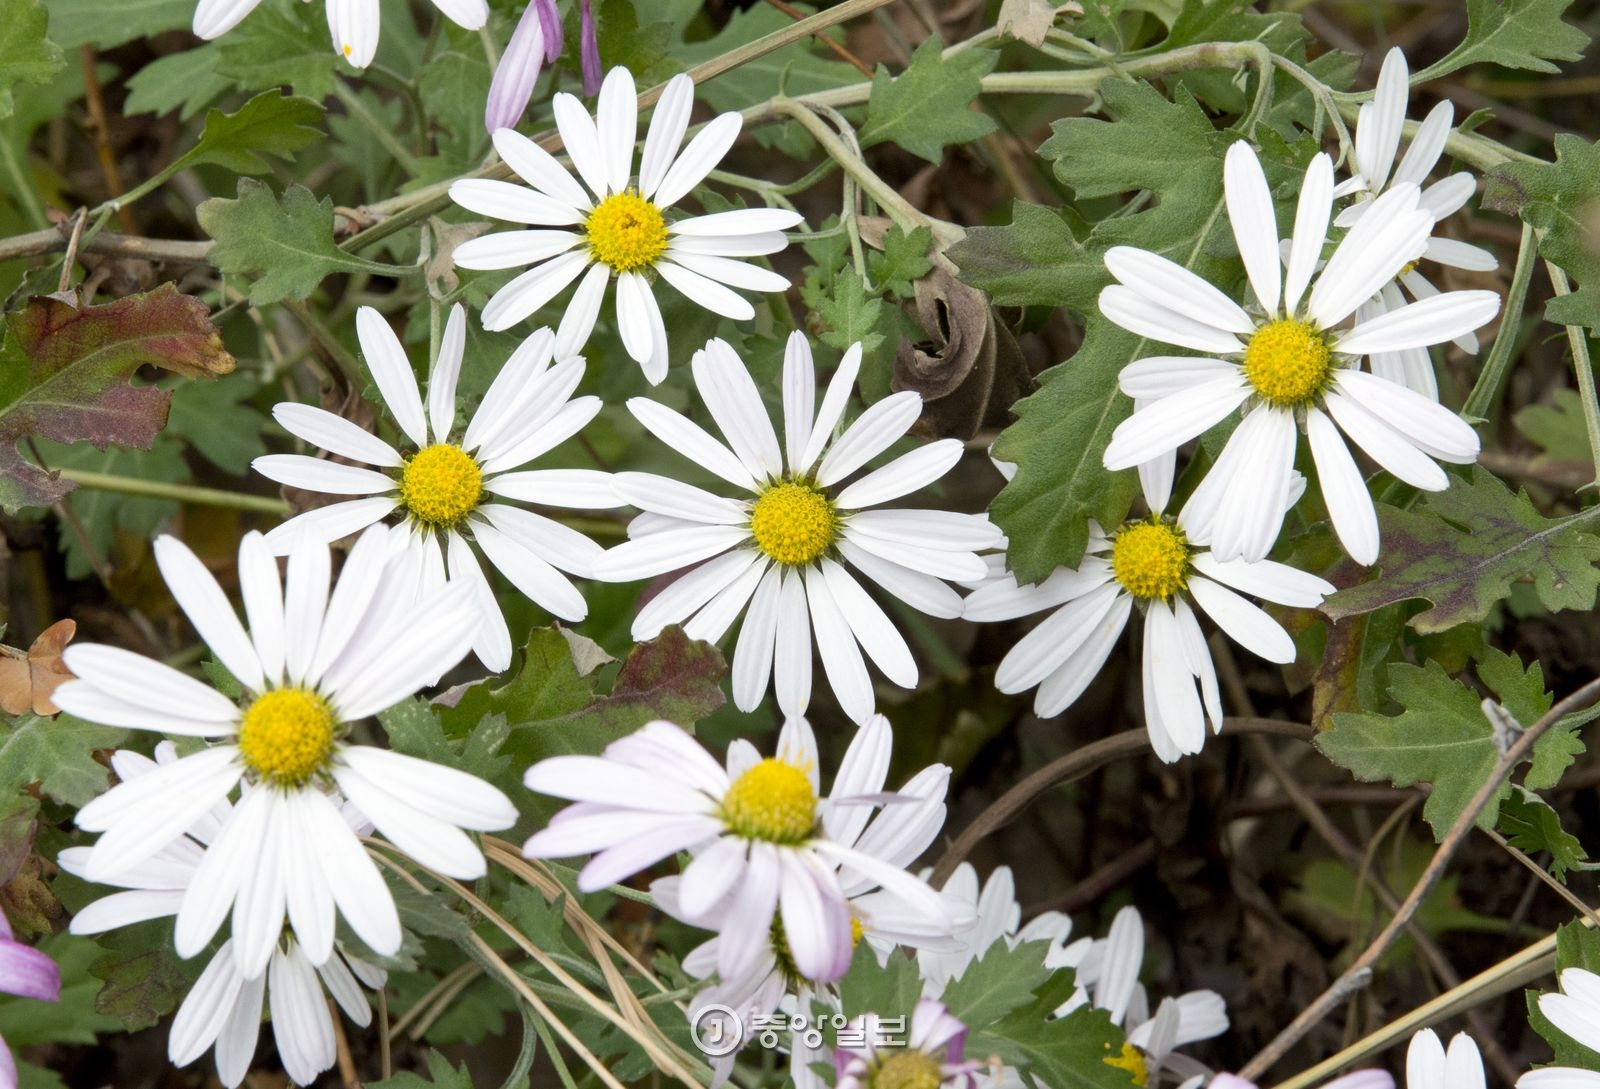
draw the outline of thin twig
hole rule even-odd
[[[1529,757],[1533,745],[1566,714],[1589,706],[1600,697],[1600,679],[1593,680],[1557,703],[1509,747],[1446,834],[1422,875],[1389,923],[1355,961],[1351,963],[1327,990],[1309,1005],[1238,1073],[1242,1079],[1259,1082],[1269,1068],[1340,1003],[1358,979],[1367,976],[1400,934],[1440,878],[1481,813],[1513,770]]]

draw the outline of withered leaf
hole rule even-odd
[[[917,320],[930,339],[919,342],[902,341],[897,349],[892,385],[894,391],[910,389],[922,394],[925,404],[922,422],[937,435],[972,438],[993,413],[998,413],[1028,390],[1032,379],[1011,331],[996,319],[987,294],[960,282],[941,258],[930,273],[914,284]]]
[[[88,441],[101,450],[112,444],[148,449],[165,423],[171,394],[150,386],[133,386],[128,381],[141,366],[152,365],[187,377],[216,376],[235,367],[203,302],[180,294],[170,283],[147,293],[80,309],[58,299],[37,296],[6,318],[5,337],[0,346],[0,508],[13,512],[24,505],[49,506],[75,486],[30,463],[16,447],[26,437],[43,437],[66,443]]]
[[[76,623],[70,619],[64,619],[53,624],[38,636],[26,652],[0,645],[0,709],[11,715],[21,715],[29,711],[42,716],[56,714],[59,710],[51,698],[57,687],[73,676],[62,661],[62,651],[76,634]]]

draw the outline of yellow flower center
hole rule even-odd
[[[809,838],[816,824],[817,796],[805,772],[791,764],[767,757],[743,773],[732,784],[722,800],[723,817],[732,831],[743,838],[796,846]]]
[[[458,446],[446,443],[439,443],[420,450],[406,463],[400,478],[400,500],[412,517],[429,527],[446,528],[457,525],[476,507],[483,494],[482,472],[475,460]]]
[[[1332,367],[1332,353],[1322,334],[1311,324],[1293,319],[1279,319],[1259,327],[1252,336],[1244,352],[1244,372],[1252,387],[1269,404],[1282,407],[1296,407],[1309,404],[1327,385]]]
[[[1117,534],[1113,542],[1112,569],[1114,578],[1136,598],[1146,601],[1156,599],[1165,601],[1184,588],[1189,566],[1190,549],[1181,530],[1156,518],[1149,521],[1126,524]]]
[[[629,190],[605,198],[589,214],[585,222],[585,238],[594,260],[619,273],[636,271],[652,265],[666,250],[668,242],[667,225],[660,209],[652,202]]]
[[[1143,1055],[1130,1043],[1124,1043],[1121,1053],[1103,1058],[1102,1062],[1106,1065],[1124,1070],[1129,1073],[1136,1085],[1145,1086],[1148,1082],[1148,1072]]]
[[[820,558],[836,537],[838,522],[832,501],[819,489],[807,483],[787,481],[769,487],[756,501],[751,517],[751,531],[756,543],[766,555],[786,566],[798,566],[811,563]]]
[[[939,1089],[942,1081],[939,1060],[919,1050],[903,1050],[895,1053],[880,1063],[870,1076],[869,1089]]]
[[[332,752],[337,723],[329,704],[317,693],[302,688],[279,688],[263,693],[245,711],[237,736],[237,744],[245,764],[260,779],[278,786],[296,788],[305,785],[327,762]]]

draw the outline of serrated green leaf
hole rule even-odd
[[[63,804],[81,808],[109,786],[109,771],[93,755],[96,750],[116,747],[128,736],[125,729],[98,725],[63,714],[51,718],[29,714],[0,727],[0,797],[7,797],[35,782],[41,793]]]
[[[1484,206],[1520,217],[1539,232],[1539,254],[1568,273],[1577,284],[1577,291],[1550,299],[1545,311],[1546,319],[1557,324],[1580,325],[1600,333],[1600,143],[1590,143],[1571,133],[1555,136],[1555,162],[1510,163],[1497,168],[1487,179]]]
[[[1551,392],[1550,403],[1527,404],[1513,415],[1513,423],[1521,434],[1540,448],[1541,452],[1531,463],[1541,468],[1569,467],[1585,479],[1591,478],[1593,470],[1581,399],[1576,391],[1563,388]]]
[[[184,961],[173,951],[171,920],[164,919],[113,930],[97,938],[105,952],[89,965],[88,972],[103,983],[95,999],[96,1012],[117,1019],[123,1031],[132,1032],[155,1025],[176,1008],[205,965],[204,957]]]
[[[157,58],[144,66],[126,80],[129,93],[123,112],[130,115],[148,112],[160,115],[176,110],[180,120],[186,121],[213,102],[233,85],[232,81],[218,74],[216,68],[220,55],[219,43],[208,42],[188,51]]]
[[[884,304],[880,298],[868,293],[865,282],[859,273],[850,267],[835,277],[831,296],[817,303],[817,315],[825,325],[820,338],[826,343],[843,351],[859,341],[864,355],[873,355],[884,342],[885,335],[878,327],[883,318]]]
[[[951,1014],[969,1026],[989,1025],[1016,1009],[1033,1001],[1033,992],[1049,978],[1053,972],[1043,964],[1050,943],[1044,941],[1026,942],[1013,947],[997,941],[966,967],[960,978],[948,984],[941,998]]]
[[[992,71],[999,57],[995,51],[978,48],[968,49],[947,58],[943,54],[943,42],[934,34],[917,48],[907,68],[897,78],[880,65],[874,75],[865,121],[857,133],[862,148],[891,140],[905,150],[936,164],[941,161],[945,146],[972,142],[996,130],[996,123],[989,115],[970,109],[980,92],[982,78]]]
[[[1538,999],[1544,991],[1530,990],[1526,992],[1530,1026],[1552,1046],[1555,1064],[1587,1070],[1600,1070],[1600,1054],[1573,1039],[1554,1026],[1538,1007]],[[1576,920],[1559,927],[1556,933],[1556,976],[1570,967],[1600,974],[1600,932]]]
[[[66,49],[91,44],[102,50],[142,37],[190,26],[195,8],[194,0],[118,0],[113,13],[102,0],[49,0],[51,37]]]
[[[333,203],[328,197],[318,201],[308,188],[292,183],[284,192],[281,204],[267,184],[248,177],[240,179],[237,199],[214,198],[201,204],[196,211],[201,228],[217,242],[210,253],[213,265],[226,274],[258,277],[249,286],[250,301],[258,306],[293,298],[307,298],[327,275],[336,272],[369,272],[385,275],[403,274],[404,270],[358,257],[338,248],[333,239]]]
[[[947,251],[965,283],[988,292],[996,304],[1014,306],[1065,306],[1069,300],[1091,300],[1110,279],[1103,266],[1103,251],[1094,250],[1078,239],[1062,211],[1018,200],[1013,203],[1011,224],[997,227],[974,227]]]
[[[272,169],[261,153],[292,160],[294,152],[326,138],[319,127],[323,116],[323,107],[310,99],[266,91],[252,98],[234,113],[226,114],[216,108],[208,112],[200,141],[166,169],[171,172],[205,163],[217,164],[238,174],[260,174]]]
[[[928,274],[933,269],[933,260],[927,255],[932,243],[932,231],[926,227],[919,227],[908,233],[895,224],[885,233],[882,251],[870,251],[868,259],[868,268],[872,281],[881,290],[888,290],[904,298],[912,297],[913,282]]]
[[[1551,853],[1547,868],[1556,879],[1565,883],[1567,871],[1578,869],[1594,869],[1595,865],[1587,862],[1587,856],[1579,840],[1564,829],[1555,810],[1540,796],[1518,785],[1502,803],[1497,827],[1511,844],[1529,855],[1544,851]]]
[[[267,417],[245,401],[259,389],[258,381],[253,374],[238,371],[214,382],[182,384],[174,388],[165,436],[185,441],[191,448],[220,469],[239,477],[248,477],[251,460],[267,452],[262,434]]]
[[[1318,734],[1316,745],[1331,759],[1364,781],[1385,780],[1402,787],[1426,781],[1432,789],[1422,812],[1441,840],[1492,772],[1511,738],[1497,737],[1496,728],[1484,712],[1480,692],[1450,677],[1435,660],[1419,667],[1399,662],[1390,666],[1389,697],[1401,707],[1398,714],[1388,715],[1373,711],[1334,714],[1332,727]],[[1479,665],[1479,677],[1526,727],[1550,705],[1537,662],[1525,668],[1516,657],[1491,650]],[[1548,780],[1550,769],[1571,759],[1558,752],[1567,744],[1563,731],[1551,731],[1535,745],[1535,762],[1542,747],[1554,748],[1539,779]],[[1504,782],[1477,819],[1480,827],[1493,827],[1510,786]],[[1543,780],[1535,788],[1551,785]]]
[[[1426,494],[1413,510],[1378,505],[1383,544],[1378,574],[1325,600],[1320,611],[1337,620],[1406,600],[1425,599],[1434,605],[1409,619],[1411,628],[1426,634],[1485,619],[1492,607],[1509,594],[1513,583],[1530,580],[1540,602],[1551,611],[1592,608],[1600,581],[1600,536],[1592,530],[1600,518],[1599,508],[1556,519],[1544,518],[1524,491],[1511,492],[1503,482],[1481,467],[1473,467],[1467,480],[1454,480],[1447,491]]]
[[[852,1018],[873,1012],[883,1017],[905,1016],[909,1027],[910,1016],[920,997],[922,984],[916,960],[903,956],[891,956],[887,964],[880,965],[876,954],[868,943],[862,942],[856,947],[849,969],[837,984],[843,1015]]]
[[[60,47],[46,36],[48,15],[42,0],[0,0],[0,118],[10,117],[14,110],[13,89],[20,84],[39,85],[49,83],[65,66]]]
[[[975,1026],[967,1047],[971,1054],[997,1054],[1010,1065],[1023,1069],[1038,1085],[1058,1089],[1132,1089],[1137,1083],[1128,1067],[1112,1065],[1111,1060],[1122,1059],[1126,1039],[1105,1011],[1084,1004],[1063,1018],[1052,1017],[1053,1012],[1072,995],[1076,985],[1072,970],[1057,970],[1035,993],[1033,1000],[989,1025]]]
[[[1415,77],[1416,82],[1430,81],[1471,64],[1492,63],[1507,68],[1555,74],[1560,69],[1553,61],[1578,61],[1589,43],[1589,35],[1562,20],[1574,0],[1467,0],[1468,32],[1460,45],[1438,63]]]

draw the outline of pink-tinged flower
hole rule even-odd
[[[556,62],[564,48],[564,32],[554,0],[532,0],[521,16],[493,77],[486,106],[485,125],[490,134],[501,128],[515,126],[526,109],[543,64]],[[600,89],[601,73],[595,23],[591,0],[581,0],[581,55],[584,95],[593,97]]]
[[[51,958],[43,952],[15,940],[9,923],[0,912],[0,992],[37,1000],[53,1002],[59,999],[61,983],[59,968]],[[8,1046],[0,1038],[0,1089],[14,1089],[17,1084],[17,1071]]]
[[[875,1089],[879,1086],[936,1086],[940,1089],[973,1089],[979,1083],[974,1073],[983,1067],[981,1063],[961,1058],[968,1026],[949,1013],[943,1002],[923,997],[913,1011],[908,1037],[897,1039],[904,1022],[892,1024],[871,1013],[857,1019],[840,1031],[835,1063],[838,1072],[837,1089]]]

